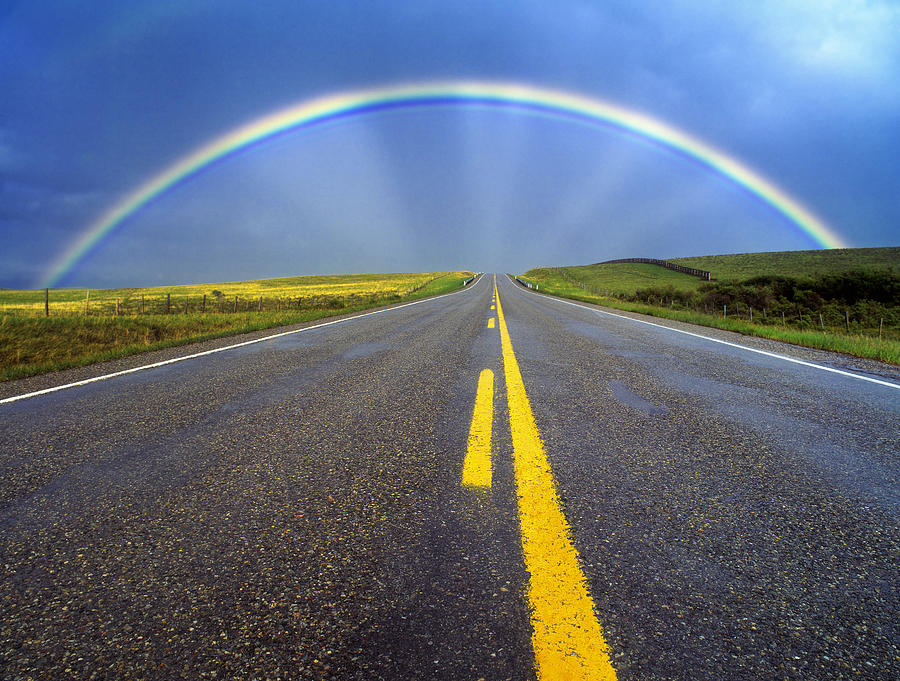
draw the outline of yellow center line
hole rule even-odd
[[[495,319],[492,317],[488,319],[487,327],[490,328],[495,328]]]
[[[536,425],[507,328],[495,281],[495,290],[515,462],[515,471],[524,558],[530,577],[528,592],[533,630],[532,640],[539,680],[556,680],[613,681],[617,677],[609,659],[609,649],[602,632],[571,535],[571,531],[560,506],[550,465]]]
[[[462,484],[489,488],[491,484],[492,469],[491,460],[491,441],[493,414],[493,371],[484,368],[479,377],[475,405],[469,435],[467,452],[464,463],[462,478]]]

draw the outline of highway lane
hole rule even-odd
[[[468,291],[420,304],[0,406],[0,549],[4,574],[0,595],[0,662],[7,677],[194,678],[203,676],[277,678],[534,678],[533,604],[522,547],[505,361],[488,277]],[[897,675],[897,492],[898,390],[795,365],[539,297],[497,276],[503,316],[610,658],[620,679],[823,678],[891,678]],[[460,484],[479,376],[485,368],[494,372],[490,488]]]
[[[77,677],[194,678],[215,673],[221,678],[431,678],[524,678],[532,667],[523,599],[524,576],[515,521],[514,496],[501,464],[488,496],[462,489],[459,479],[478,371],[498,358],[498,342],[485,327],[491,286],[484,281],[464,293],[267,342],[2,406],[2,562],[5,571],[0,599],[3,666],[11,678],[71,674]]]
[[[897,677],[898,471],[900,391],[586,310],[503,284],[501,294],[517,354],[601,618],[612,648],[622,654],[617,663],[621,678],[893,678]]]

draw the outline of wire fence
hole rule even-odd
[[[443,274],[401,285],[351,291],[335,287],[335,292],[305,292],[294,295],[227,294],[217,291],[210,293],[144,293],[132,292],[111,295],[108,291],[87,289],[82,291],[45,289],[40,291],[0,291],[0,315],[23,316],[90,316],[95,317],[218,313],[222,314],[317,309],[338,309],[382,302],[388,303],[408,297],[419,292],[433,282],[449,275]]]
[[[865,336],[880,339],[885,338],[900,339],[900,327],[895,314],[885,315],[880,307],[871,309],[864,303],[851,306],[842,306],[838,303],[826,303],[816,308],[794,304],[752,305],[738,301],[712,302],[695,293],[683,291],[654,292],[650,289],[633,293],[625,293],[608,289],[603,289],[576,279],[564,268],[553,268],[554,272],[572,286],[599,297],[625,302],[644,304],[653,307],[708,315],[760,325],[775,326],[801,331],[818,331],[824,333]],[[533,288],[537,285],[520,280],[523,285]],[[635,262],[641,259],[630,259],[626,262]]]

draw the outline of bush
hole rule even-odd
[[[629,295],[618,296],[625,300],[667,307],[711,309],[721,311],[724,305],[731,311],[745,313],[748,307],[760,313],[764,309],[771,318],[778,318],[782,313],[796,320],[800,314],[811,324],[817,324],[816,317],[821,314],[826,324],[835,325],[846,323],[845,315],[849,315],[851,326],[877,327],[882,319],[891,327],[900,322],[900,276],[892,270],[884,271],[852,271],[803,279],[786,276],[764,275],[741,281],[718,281],[701,284],[695,292],[677,290],[671,286],[642,288]]]

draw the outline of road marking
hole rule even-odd
[[[528,594],[532,610],[533,644],[539,680],[563,679],[591,681],[613,680],[617,677],[609,659],[609,651],[582,572],[577,551],[570,538],[570,529],[559,504],[552,472],[533,415],[513,349],[498,294],[497,310],[507,391],[510,425],[514,450],[518,503],[525,565],[530,575]]]
[[[278,333],[264,337],[170,359],[82,380],[1,399],[0,404],[9,403],[62,390],[137,372],[229,350],[332,325],[356,320],[369,316],[387,312],[467,292],[475,288],[484,277],[480,277],[476,284],[457,291],[388,308],[365,313],[350,317],[321,323],[299,329]]]
[[[493,310],[495,309],[495,305],[491,305],[491,309]]]
[[[885,386],[896,389],[900,389],[900,383],[883,380],[814,363],[784,355],[755,348],[664,325],[592,308],[587,306],[548,295],[531,292],[535,295],[541,295],[542,299],[555,302],[571,305],[583,310],[618,318],[675,332],[736,348],[801,365]]]
[[[462,485],[490,488],[492,476],[491,455],[491,441],[493,417],[493,383],[494,375],[492,371],[484,368],[479,377],[474,410],[468,440],[467,452],[464,463],[462,478]]]
[[[489,319],[487,325],[488,328],[495,328],[495,320],[493,317]]]

